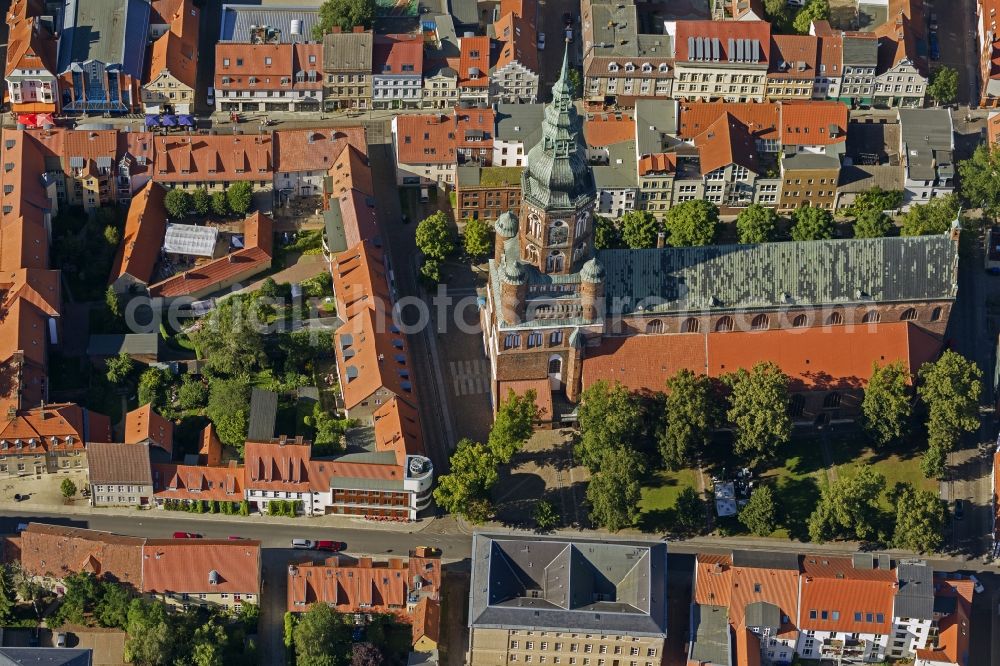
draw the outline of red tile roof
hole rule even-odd
[[[455,108],[456,144],[456,149],[492,150],[495,126],[495,114],[492,108],[475,108]]]
[[[695,54],[689,54],[689,38],[719,39],[719,66],[724,66],[731,58],[736,59],[736,53],[729,54],[730,40],[756,40],[759,44],[759,63],[765,64],[769,61],[770,34],[770,24],[764,21],[722,21],[699,20],[695,21],[677,21],[676,28],[675,50],[677,62],[692,60]]]
[[[756,139],[780,139],[780,112],[778,104],[769,102],[762,103],[682,102],[679,109],[680,117],[678,136],[689,141],[701,134],[721,117],[728,113],[744,124]]]
[[[88,411],[76,404],[69,403],[47,405],[21,411],[12,420],[3,415],[0,425],[0,454],[12,455],[22,453],[22,449],[17,448],[16,441],[21,439],[24,450],[30,450],[30,440],[34,439],[40,451],[83,451],[87,443],[111,441],[110,424],[105,416]]]
[[[771,59],[768,75],[777,78],[815,79],[817,73],[817,65],[819,46],[819,38],[811,35],[784,35],[772,34]]]
[[[935,597],[956,598],[955,611],[938,621],[937,648],[917,649],[916,654],[917,659],[940,664],[953,664],[957,666],[966,666],[969,662],[969,647],[971,639],[971,615],[974,584],[969,580],[957,580],[935,577]]]
[[[415,115],[408,114],[395,117],[397,132],[397,162],[404,164],[456,164],[456,135],[455,122],[452,116],[443,114]]]
[[[154,138],[155,166],[152,176],[154,181],[161,182],[268,181],[272,179],[274,160],[272,138],[267,135],[218,135],[172,136],[158,136]]]
[[[155,40],[150,50],[150,65],[149,76],[147,85],[156,81],[161,75],[168,73],[182,84],[194,89],[197,81],[197,35],[192,39],[183,38],[173,31],[168,31]]]
[[[283,172],[324,171],[332,167],[348,145],[353,146],[363,154],[368,152],[364,127],[338,127],[333,129],[315,130],[311,129],[297,130],[283,130],[274,132],[275,170]]]
[[[412,641],[414,645],[424,637],[436,644],[440,642],[440,601],[424,597],[417,604],[412,614]]]
[[[244,456],[246,466],[245,481],[247,488],[261,490],[280,490],[294,492],[307,492],[309,488],[308,464],[311,458],[311,445],[306,442],[282,439],[265,442],[246,442]]]
[[[170,455],[173,450],[173,423],[153,411],[151,404],[146,404],[126,413],[124,440],[126,444],[134,444],[144,442],[148,442],[163,449]]]
[[[312,43],[251,44],[241,43],[220,43],[216,45],[215,85],[220,91],[233,90],[245,91],[262,90],[268,91],[281,90],[322,90],[322,42]]]
[[[348,410],[355,408],[378,390],[384,388],[396,395],[412,401],[415,392],[412,381],[403,377],[399,371],[409,368],[408,341],[402,333],[393,330],[391,323],[374,310],[367,309],[347,321],[334,335],[339,379],[345,405]]]
[[[819,48],[817,64],[817,73],[821,76],[836,78],[842,77],[843,67],[843,36],[839,34],[825,34],[819,36]]]
[[[630,116],[626,115],[618,116],[606,114],[598,114],[593,117],[589,117],[584,124],[584,135],[588,147],[606,146],[635,140],[635,120]]]
[[[362,242],[341,253],[334,255],[331,268],[335,301],[339,315],[350,320],[365,310],[375,309],[384,317],[391,317],[391,304],[383,253],[381,249],[374,246],[369,242]]]
[[[210,423],[202,430],[200,437],[199,456],[198,465],[217,466],[221,464],[222,452],[222,445],[215,431],[214,425]]]
[[[423,46],[422,41],[418,35],[375,35],[372,63],[374,75],[394,75],[421,76],[423,72]]]
[[[490,70],[490,40],[487,36],[460,37],[460,60],[458,72],[458,86],[469,88],[488,88],[490,80],[489,74]]]
[[[925,75],[927,74],[927,58],[921,52],[921,44],[925,43],[927,38],[922,3],[915,0],[889,0],[888,15],[886,21],[874,29],[874,34],[878,39],[879,72],[888,70],[905,60],[909,60],[917,70]]]
[[[703,132],[695,137],[694,142],[699,152],[701,173],[706,174],[733,164],[740,165],[755,173],[759,172],[756,143],[749,127],[728,112],[720,117]]]
[[[395,455],[396,465],[405,466],[407,455],[425,455],[418,412],[413,406],[395,397],[394,397],[374,410],[374,429],[375,447],[377,451],[389,451]]]
[[[29,522],[28,528],[21,533],[21,566],[28,573],[35,576],[49,576],[60,579],[77,572],[89,572],[98,577],[105,577],[133,587],[138,591],[141,587],[143,570],[142,559],[143,538],[124,536],[79,528]]]
[[[851,577],[850,560],[847,560],[843,578],[818,578],[807,573],[803,573],[800,624],[802,630],[889,634],[892,630],[894,600],[897,586],[895,571],[885,571],[883,580],[860,579]]]
[[[8,18],[9,27],[8,46],[5,65],[5,73],[9,78],[15,70],[42,70],[54,76],[57,47],[57,40],[41,23],[36,15],[18,17],[12,21],[9,13]],[[57,97],[57,91],[53,90],[53,98]],[[21,8],[26,7],[28,3],[21,3]]]
[[[535,26],[529,18],[523,18],[512,12],[500,13],[500,17],[494,24],[494,34],[501,45],[494,66],[495,70],[499,70],[515,62],[519,63],[529,70],[538,73],[539,69],[537,42],[537,32]]]
[[[786,145],[828,145],[846,142],[847,135],[848,109],[847,105],[838,101],[828,101],[794,102],[783,102],[780,107],[781,129],[781,144]]]
[[[163,187],[156,183],[149,181],[132,199],[129,205],[122,242],[120,244],[111,273],[111,282],[126,274],[143,283],[149,283],[153,273],[165,235],[167,215],[163,203],[166,191]]]
[[[727,555],[719,555],[699,553],[696,557],[696,584],[693,593],[693,601],[697,604],[704,605],[729,606],[731,602],[732,584],[732,558]]]
[[[499,387],[500,401],[506,401],[510,391],[520,396],[525,395],[528,390],[534,390],[536,395],[535,403],[539,411],[539,420],[544,421],[552,420],[554,416],[551,384],[548,379],[533,380],[501,381]]]
[[[260,554],[260,542],[251,540],[169,539],[147,539],[142,549],[142,592],[158,594],[173,593],[204,593],[259,594],[261,585],[260,578],[261,563]]]
[[[673,173],[676,171],[677,159],[676,155],[671,153],[657,153],[659,154],[646,155],[640,158],[638,164],[638,173],[640,176]]]
[[[153,463],[152,468],[154,492],[158,499],[173,499],[238,502],[244,499],[245,481],[245,467],[237,465],[234,460],[229,467],[214,466],[167,464]]]
[[[737,628],[745,626],[744,618],[747,606],[759,602],[769,603],[777,607],[781,615],[781,623],[777,636],[783,638],[794,638],[799,634],[795,623],[798,607],[799,571],[794,570],[733,566],[731,576],[732,585],[729,608],[729,617],[731,625]]]

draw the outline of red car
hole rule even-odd
[[[185,532],[173,532],[173,538],[180,539],[193,539],[202,538],[201,534]]]
[[[339,552],[341,549],[341,544],[340,542],[325,540],[320,540],[315,542],[315,549],[318,550],[334,552]]]

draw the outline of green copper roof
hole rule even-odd
[[[529,203],[544,210],[578,210],[596,197],[593,175],[586,158],[586,149],[583,139],[582,122],[573,103],[568,76],[568,44],[560,76],[553,88],[553,101],[545,107],[542,124],[542,138],[527,154],[527,166],[522,175],[522,197]]]

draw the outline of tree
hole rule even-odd
[[[769,485],[762,485],[754,489],[747,503],[739,512],[738,519],[751,533],[757,536],[768,536],[773,532],[776,526],[777,507],[773,492]]]
[[[705,505],[702,499],[694,488],[687,486],[678,495],[674,509],[674,525],[677,531],[686,534],[699,532],[705,527]]]
[[[425,258],[420,270],[421,275],[429,281],[433,283],[438,283],[442,280],[441,273],[441,268],[439,260],[430,258]]]
[[[235,447],[242,452],[247,433],[248,423],[249,386],[241,380],[229,380],[215,379],[210,382],[208,404],[205,413],[215,426],[218,437],[223,444]]]
[[[209,393],[208,387],[203,380],[193,378],[191,375],[185,375],[178,390],[177,397],[179,406],[183,409],[188,410],[194,410],[204,408],[207,404]]]
[[[351,424],[350,419],[338,419],[332,414],[323,409],[321,403],[317,402],[313,409],[313,418],[315,434],[313,438],[313,448],[314,456],[319,457],[323,455],[332,455],[343,450],[342,440]]]
[[[228,186],[226,190],[226,197],[228,208],[234,214],[244,216],[249,210],[252,203],[253,193],[253,189],[251,183],[247,181],[239,181]]]
[[[765,460],[771,459],[778,447],[791,439],[791,421],[787,408],[789,400],[788,389],[789,379],[774,362],[763,362],[756,364],[749,372],[743,368],[722,378],[730,388],[728,419],[736,430],[734,449],[735,453],[746,458],[754,467]]]
[[[571,67],[568,72],[568,81],[570,89],[570,94],[573,99],[577,99],[581,96],[582,84],[582,76],[580,70],[575,67]]]
[[[77,485],[69,478],[64,478],[60,485],[60,491],[65,500],[73,499],[77,492]]]
[[[537,395],[533,389],[527,390],[522,396],[509,389],[506,399],[502,402],[490,431],[487,443],[491,454],[499,463],[508,464],[514,455],[531,436],[533,432],[533,424],[539,417],[539,410],[536,403]]]
[[[294,635],[297,618],[297,615],[290,612],[285,612],[283,619],[283,644],[288,650],[294,647]]]
[[[759,204],[752,204],[738,214],[736,222],[739,242],[745,244],[769,242],[773,240],[777,222],[777,216],[773,209]]]
[[[380,649],[370,642],[362,642],[353,645],[350,666],[380,666],[385,663],[385,659]]]
[[[1000,171],[1000,149],[994,144],[984,144],[978,145],[971,158],[961,161],[958,166],[962,197],[970,206],[983,208],[986,213],[995,218],[1000,212],[1000,180],[997,176]]]
[[[976,364],[951,350],[946,350],[937,361],[923,364],[918,373],[921,382],[918,388],[918,394],[928,409],[927,431],[930,446],[936,449],[934,455],[938,462],[943,461],[945,455],[952,450],[963,432],[974,432],[979,426],[978,405],[982,389],[982,372]]]
[[[600,465],[600,470],[592,476],[586,491],[587,502],[591,505],[590,518],[596,524],[611,531],[616,532],[633,524],[639,513],[638,504],[641,497],[641,477],[644,472],[644,467],[641,456],[636,452],[623,448],[613,448],[604,452]]]
[[[126,629],[128,621],[128,610],[132,597],[127,588],[119,584],[103,580],[100,584],[100,596],[94,610],[94,616],[101,627],[110,627]]]
[[[113,286],[109,285],[105,292],[105,305],[108,313],[114,320],[119,320],[122,315],[120,296],[115,291]]]
[[[598,470],[605,453],[612,449],[623,447],[631,448],[639,434],[642,410],[638,401],[625,386],[616,382],[613,386],[602,380],[594,383],[582,392],[578,409],[580,436],[574,451],[579,462],[594,472]]]
[[[109,225],[104,228],[103,234],[105,241],[109,247],[113,249],[117,248],[121,240],[121,234],[118,228],[114,226]]]
[[[190,336],[201,358],[205,359],[205,369],[214,376],[248,376],[263,365],[265,358],[263,337],[261,329],[268,316],[271,306],[263,304],[259,298],[232,296],[226,299],[201,320],[199,328]]]
[[[85,614],[91,610],[99,595],[99,589],[97,579],[92,573],[86,572],[68,574],[63,580],[65,587],[65,591],[58,609],[51,619],[56,626],[60,626],[66,623],[85,624]]]
[[[121,351],[117,356],[106,358],[106,375],[107,379],[111,384],[118,385],[124,382],[130,375],[133,370],[135,365],[133,360],[126,351]]]
[[[210,202],[212,213],[220,217],[226,217],[230,215],[230,211],[226,193],[227,192],[219,190],[212,193],[210,197]]]
[[[896,493],[895,514],[895,529],[892,542],[895,547],[915,551],[919,553],[938,551],[942,545],[946,516],[944,503],[935,492],[915,489],[911,484],[905,484],[901,490]]]
[[[193,211],[198,215],[201,216],[207,215],[211,210],[211,198],[207,190],[208,189],[200,188],[193,191],[191,195],[191,203]]]
[[[416,228],[415,237],[417,249],[426,257],[443,261],[456,249],[451,229],[447,218],[443,212],[438,211],[421,221]]]
[[[805,206],[797,209],[792,213],[793,223],[791,230],[792,239],[796,241],[805,241],[829,239],[833,237],[834,226],[832,216],[827,210],[810,206]]]
[[[154,409],[161,409],[168,406],[168,388],[173,378],[167,369],[156,367],[148,367],[140,376],[138,387],[138,399],[139,405],[151,404]]]
[[[190,214],[193,205],[191,196],[187,191],[177,188],[167,190],[164,200],[164,208],[170,217],[180,219],[185,217]]]
[[[872,210],[866,210],[857,215],[853,224],[854,238],[876,238],[888,236],[894,225],[891,219],[886,215],[880,211]]]
[[[809,536],[814,541],[821,542],[839,538],[865,540],[875,537],[880,513],[878,502],[885,488],[885,478],[871,466],[862,466],[852,475],[841,475],[836,481],[822,488],[820,500],[809,519]]]
[[[917,236],[943,234],[949,229],[953,221],[957,218],[959,210],[959,203],[956,195],[951,194],[944,197],[938,197],[925,204],[913,204],[903,218],[901,230],[901,236]],[[970,196],[967,184],[963,179],[963,185],[965,196]]]
[[[947,465],[947,451],[940,442],[930,441],[928,449],[921,458],[921,470],[925,477],[931,479],[943,479]]]
[[[325,0],[319,9],[317,22],[313,29],[313,38],[318,41],[322,41],[324,35],[335,26],[348,33],[356,26],[371,27],[375,14],[375,5],[374,0]]]
[[[667,241],[671,246],[678,247],[701,246],[713,244],[716,234],[719,211],[716,205],[706,200],[690,200],[675,206],[669,210],[666,216],[665,224],[669,233]]]
[[[493,232],[484,220],[476,219],[467,221],[464,231],[464,251],[471,257],[476,260],[480,260],[490,254],[493,248]]]
[[[532,514],[537,527],[541,531],[546,531],[555,527],[559,521],[559,516],[553,503],[547,500],[539,500],[535,505]]]
[[[927,94],[934,99],[937,104],[951,104],[957,99],[959,82],[958,72],[950,67],[944,66],[937,69],[934,73],[929,84],[926,89]]]
[[[659,437],[659,450],[665,465],[669,469],[675,470],[689,465],[692,458],[708,443],[712,429],[716,427],[718,418],[718,409],[712,382],[706,375],[698,375],[687,369],[683,369],[667,380],[666,417],[666,424]]]
[[[911,413],[911,404],[908,386],[909,376],[901,361],[897,361],[883,366],[873,363],[871,376],[865,389],[862,405],[862,426],[878,448],[899,440],[906,434]]]
[[[830,16],[830,9],[828,0],[809,0],[806,5],[802,8],[794,18],[793,27],[800,34],[804,35],[809,34],[811,25],[815,21],[829,20]]]
[[[764,0],[764,9],[766,16],[770,19],[772,23],[780,23],[787,19],[788,13],[788,9],[787,0]]]
[[[896,190],[884,190],[878,186],[857,194],[854,201],[848,210],[848,214],[858,216],[867,211],[882,212],[897,209],[903,204],[903,192]]]
[[[350,641],[350,630],[342,615],[334,612],[327,604],[318,603],[311,605],[308,611],[300,616],[295,629],[295,653],[297,666],[340,666],[346,662],[346,647]]]
[[[628,248],[635,249],[652,248],[656,246],[658,234],[662,229],[660,221],[647,211],[629,210],[624,213],[621,219],[621,240]]]
[[[456,513],[474,522],[481,522],[485,520],[492,509],[489,503],[490,493],[499,478],[495,460],[487,446],[465,438],[459,442],[450,459],[450,470],[448,474],[439,477],[437,487],[434,491],[434,497],[439,506],[451,513]]]
[[[601,216],[594,216],[594,245],[595,249],[613,249],[622,248],[624,245],[619,227],[609,218]]]
[[[16,605],[16,594],[10,571],[7,565],[0,564],[0,625],[6,625],[11,621],[14,609]]]

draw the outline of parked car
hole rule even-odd
[[[207,106],[215,106],[215,91],[214,87],[209,86],[207,90],[206,100]]]
[[[333,552],[338,552],[342,549],[342,545],[340,542],[329,540],[321,540],[316,542],[315,550],[319,550]]]
[[[932,60],[939,60],[940,58],[939,42],[938,41],[937,33],[932,31],[929,35],[929,46],[930,56]]]
[[[293,539],[291,542],[291,547],[294,549],[314,549],[314,541],[306,539]]]
[[[341,550],[341,543],[335,541],[327,540],[293,539],[290,546],[295,549],[323,550],[324,551],[337,552]]]
[[[178,539],[194,539],[203,538],[201,534],[186,532],[173,532],[173,538]]]
[[[428,203],[430,200],[430,193],[428,187],[420,187],[420,195],[419,199],[420,203]]]
[[[962,520],[964,517],[964,501],[960,499],[955,500],[954,512],[954,516],[955,520]]]
[[[565,37],[567,42],[572,43],[574,40],[573,34],[573,30],[572,29],[567,27],[565,31]]]
[[[980,594],[984,592],[984,587],[975,575],[970,575],[968,579],[974,583],[974,593]]]
[[[929,18],[929,29],[935,32],[938,28],[938,21],[937,16],[935,12],[931,12]]]
[[[66,647],[67,639],[67,634],[64,632],[59,632],[55,634],[54,646],[58,648],[62,648]]]
[[[545,50],[545,45],[546,37],[544,32],[539,32],[537,39],[537,50]]]

